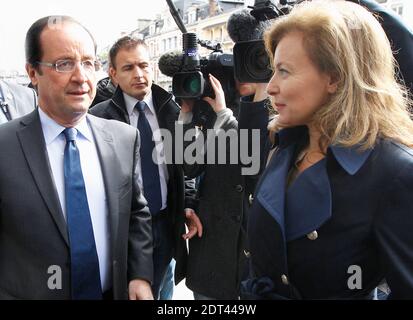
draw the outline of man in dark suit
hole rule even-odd
[[[24,87],[24,86],[0,80],[0,124],[4,123],[10,120],[24,115],[34,110],[37,105],[37,97],[35,91],[32,89]]]
[[[139,136],[137,131],[121,123],[100,119],[86,114],[96,90],[96,45],[90,33],[81,25],[70,17],[42,17],[31,26],[26,36],[26,69],[33,84],[37,87],[39,96],[39,108],[26,116],[9,122],[0,127],[0,252],[0,299],[99,299],[104,298],[127,299],[152,299],[150,284],[153,276],[151,217],[145,201],[136,184],[135,166],[139,159]]]
[[[153,290],[155,298],[160,298],[159,294],[162,289],[166,270],[173,256],[176,260],[175,280],[177,284],[185,275],[187,253],[185,239],[192,238],[195,234],[202,235],[202,226],[197,216],[193,210],[194,206],[195,189],[193,180],[184,180],[182,165],[177,165],[174,161],[167,163],[168,156],[167,150],[175,150],[175,146],[159,140],[154,143],[154,139],[159,133],[159,129],[167,130],[174,138],[175,132],[175,122],[178,117],[180,108],[172,99],[172,95],[156,85],[152,83],[153,73],[150,64],[148,48],[142,40],[126,36],[119,39],[112,47],[110,51],[110,73],[112,77],[118,84],[117,90],[111,99],[98,104],[91,109],[92,114],[103,118],[119,120],[139,129],[141,137],[141,162],[137,169],[142,173],[139,183],[147,200],[152,215],[154,246],[154,279]],[[185,218],[189,231],[185,234]],[[155,155],[157,164],[152,160]]]

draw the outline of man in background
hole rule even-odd
[[[35,91],[32,89],[24,87],[24,86],[5,81],[0,79],[0,124],[4,123],[11,120],[22,116],[34,110],[37,105],[37,97]]]
[[[176,260],[175,277],[175,284],[185,277],[186,268],[187,252],[185,240],[192,238],[195,234],[202,235],[202,226],[194,211],[195,185],[194,180],[184,179],[182,166],[174,163],[166,163],[165,158],[166,147],[175,150],[174,146],[165,146],[162,141],[153,141],[160,128],[167,130],[174,138],[175,124],[179,114],[180,108],[172,99],[172,95],[153,83],[153,71],[150,65],[148,49],[144,41],[126,35],[117,41],[110,50],[110,75],[118,84],[117,90],[112,98],[93,107],[90,112],[94,115],[104,118],[118,120],[129,124],[140,131],[141,146],[140,150],[141,160],[139,168],[140,176],[139,184],[148,203],[152,217],[152,224],[154,248],[153,256],[154,270],[154,282],[152,286],[155,299],[159,299],[162,288],[169,282],[169,288],[172,279],[166,279],[165,275],[173,256]],[[185,232],[185,222],[190,230]],[[153,158],[153,153],[156,158],[156,164]]]

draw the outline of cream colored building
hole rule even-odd
[[[176,25],[168,9],[165,9],[149,26],[142,30],[138,30],[133,33],[136,36],[143,37],[149,48],[150,52],[151,62],[154,72],[154,82],[161,86],[166,90],[171,90],[171,78],[164,75],[159,71],[158,64],[158,60],[161,55],[170,51],[182,51],[182,34]],[[223,12],[219,5],[213,6],[203,6],[202,11],[199,4],[189,6],[185,15],[185,26],[188,32],[196,33],[199,39],[206,41],[215,41],[220,43],[222,50],[226,53],[231,53],[234,44],[228,35],[226,27],[227,22],[231,14],[235,11],[244,8],[244,1],[228,1],[233,3],[234,8]],[[211,51],[198,45],[198,49],[201,56],[207,56]]]

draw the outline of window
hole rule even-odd
[[[188,14],[188,23],[191,24],[195,22],[196,22],[196,12],[195,10],[191,10]]]
[[[392,5],[391,8],[394,11],[399,15],[402,16],[403,12],[403,4],[399,3],[399,4]]]

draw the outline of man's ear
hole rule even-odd
[[[117,84],[118,82],[116,76],[117,72],[116,74],[116,70],[111,64],[109,67],[109,72],[110,78],[115,80],[116,82]]]
[[[26,70],[26,71],[30,79],[33,86],[36,87],[38,83],[38,75],[39,75],[38,71],[34,68],[32,64],[28,63],[27,62],[25,66]]]

